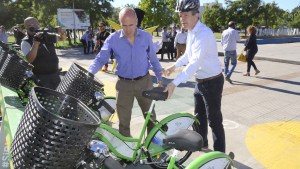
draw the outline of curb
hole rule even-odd
[[[300,65],[300,61],[285,60],[283,59],[269,58],[265,57],[255,56],[254,60],[260,60],[269,61],[283,63],[291,64],[296,65]],[[218,52],[218,56],[220,57],[224,57],[224,52]]]

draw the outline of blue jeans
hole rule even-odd
[[[224,64],[225,68],[224,69],[224,73],[226,77],[230,78],[232,74],[233,73],[235,68],[237,64],[237,55],[236,50],[232,51],[225,51],[224,58]],[[229,70],[229,64],[230,60],[231,62],[232,67]]]
[[[214,150],[217,151],[225,152],[225,134],[223,124],[222,125],[223,119],[221,109],[221,104],[222,94],[224,82],[224,78],[225,77],[221,76],[214,79],[207,81],[203,83],[197,83],[195,87],[194,93],[195,111],[194,113],[197,114],[197,118],[201,124],[198,127],[198,132],[202,135],[203,139],[204,146],[208,146],[208,141],[207,137],[208,131],[208,122],[212,130],[213,136],[214,146]]]

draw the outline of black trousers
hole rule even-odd
[[[195,109],[194,113],[197,114],[197,117],[200,123],[198,127],[198,132],[202,135],[203,139],[204,146],[208,146],[208,140],[207,136],[208,132],[208,123],[211,128],[213,135],[213,140],[214,144],[213,146],[215,151],[225,152],[226,145],[225,142],[225,134],[223,124],[222,125],[223,119],[221,109],[221,101],[224,82],[224,78],[223,75],[214,79],[206,81],[202,83],[197,83],[195,87],[194,94]]]

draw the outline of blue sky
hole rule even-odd
[[[262,0],[266,3],[273,3],[271,2],[275,1],[275,3],[277,3],[280,8],[284,10],[288,10],[290,11],[297,6],[300,5],[300,1],[299,0]],[[133,4],[137,6],[140,1],[141,0],[113,0],[115,1],[111,4],[115,7],[122,7],[127,4]],[[215,2],[215,0],[200,0],[201,6],[204,2],[205,3]],[[223,3],[224,6],[224,0],[218,0],[219,3]]]

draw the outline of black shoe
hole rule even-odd
[[[232,80],[227,76],[225,78],[226,82],[227,81],[231,84],[232,84]]]

